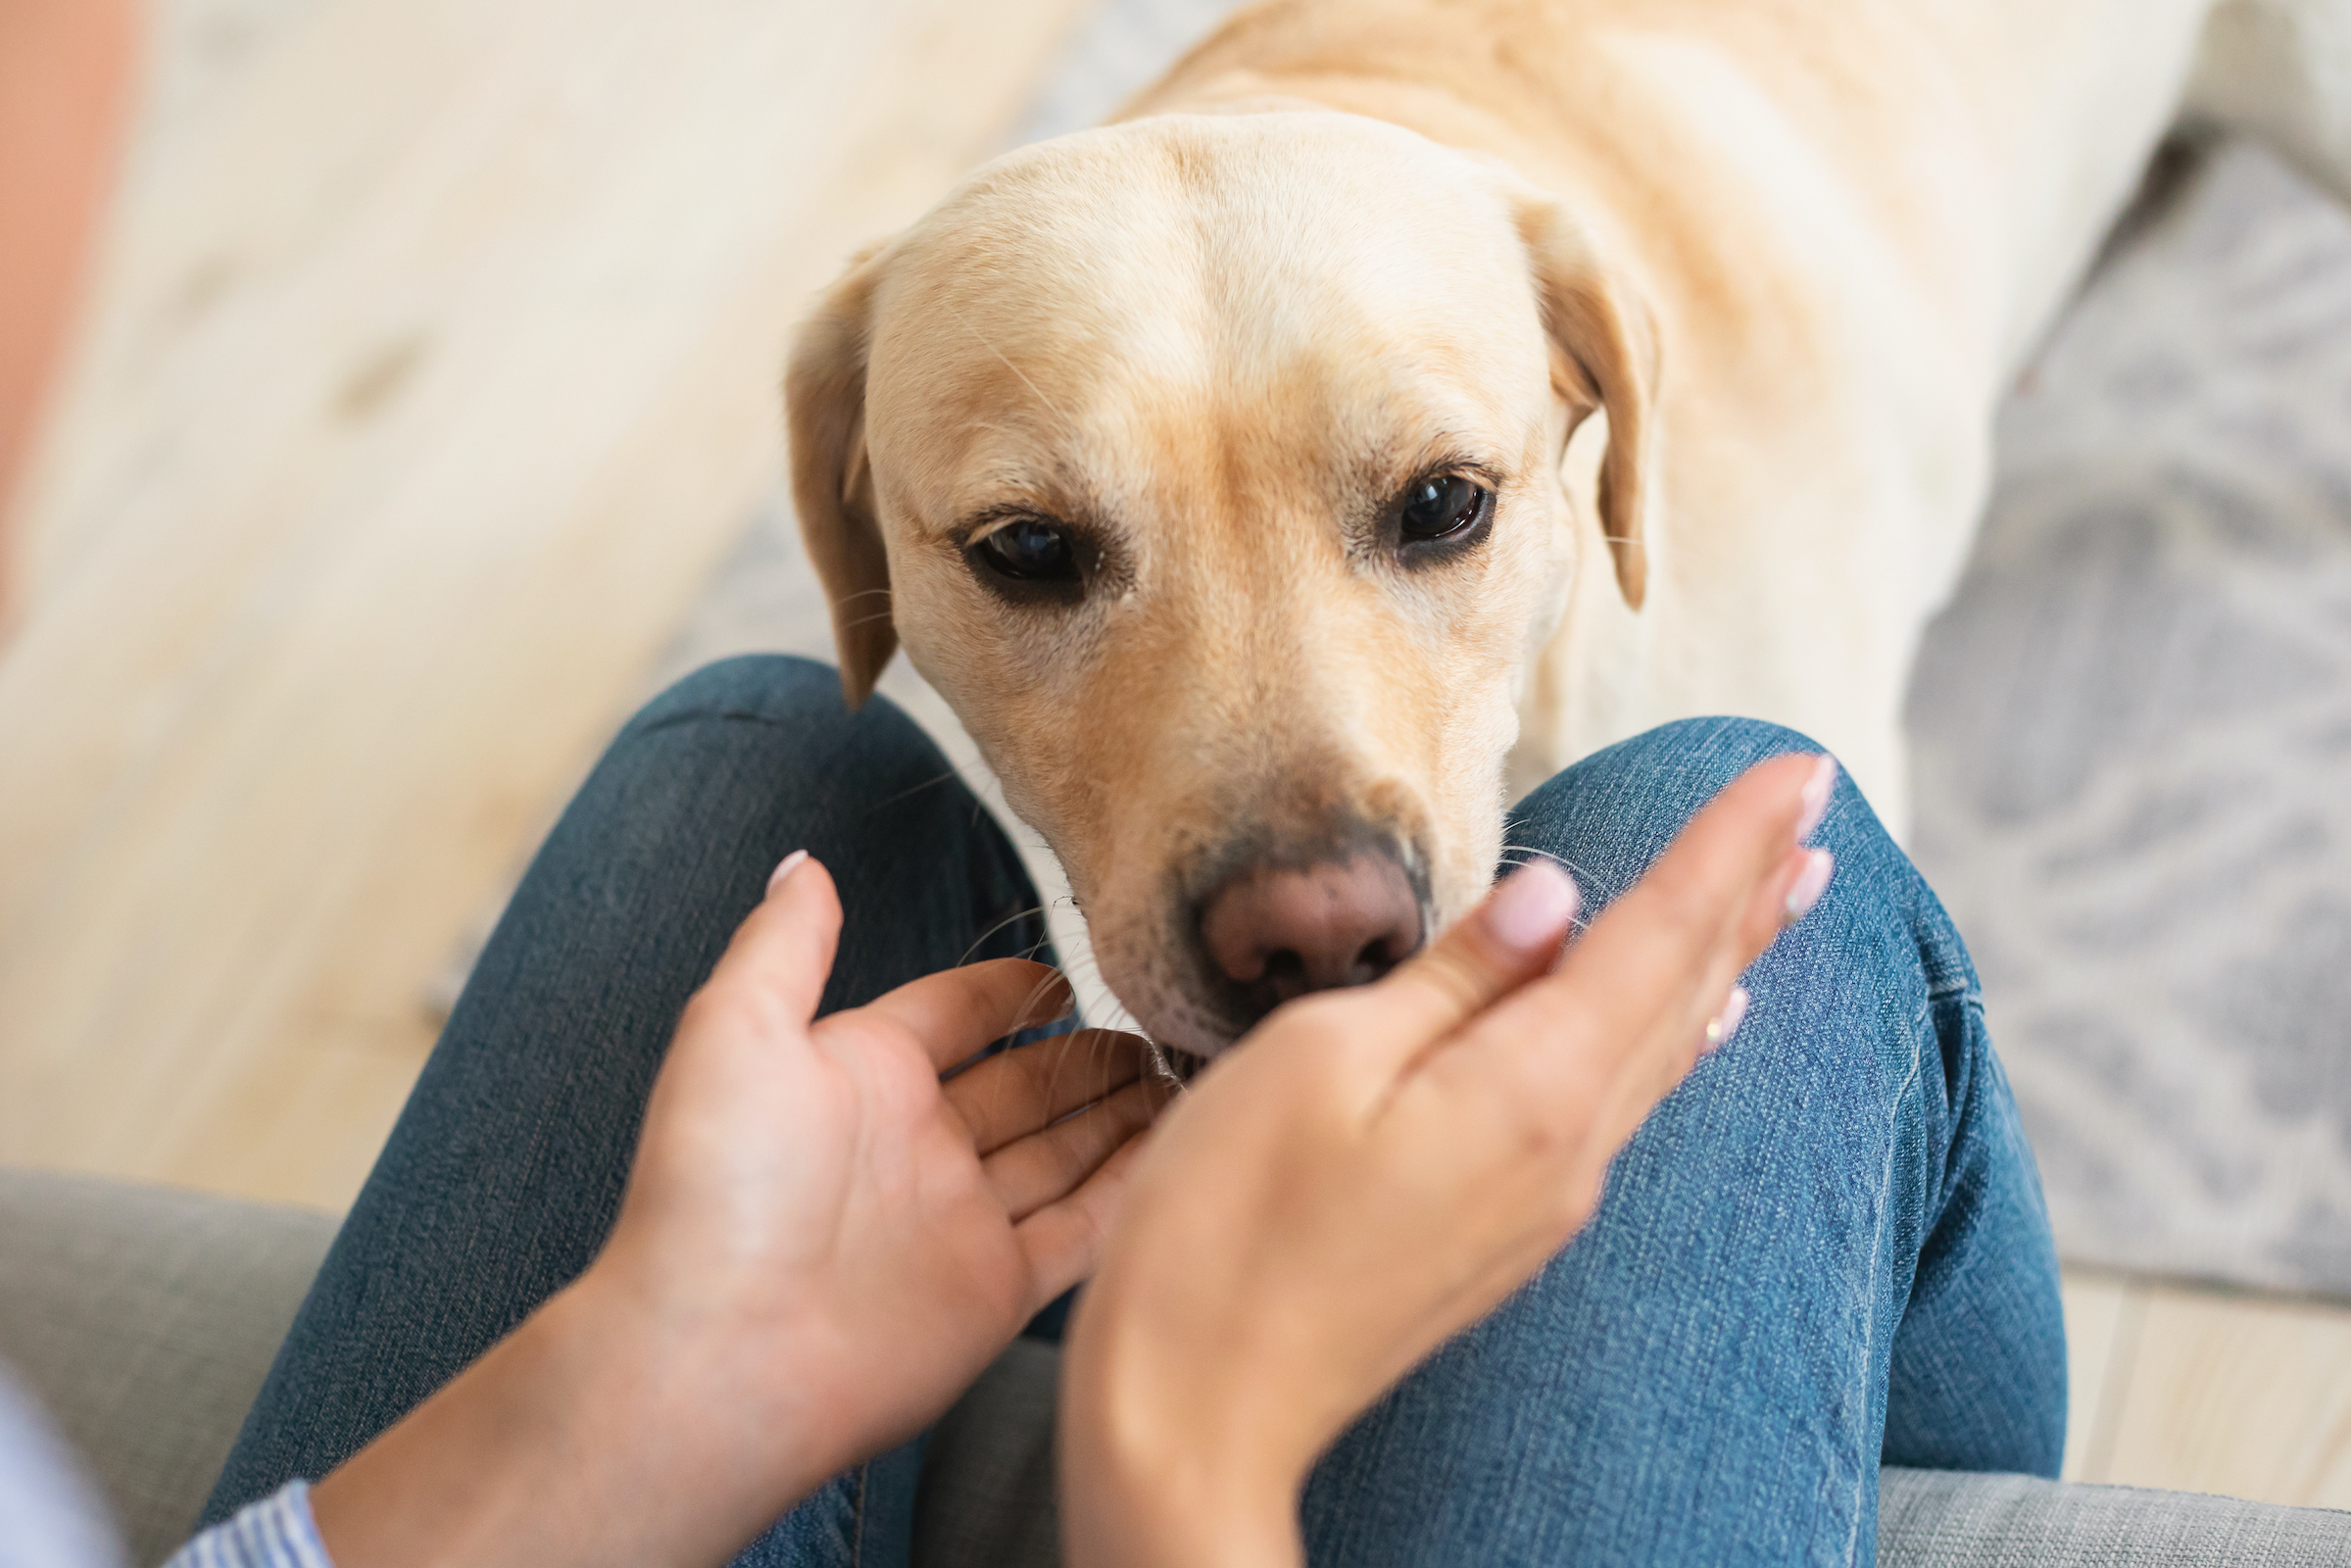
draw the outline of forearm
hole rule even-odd
[[[312,1504],[321,1537],[339,1568],[411,1568],[439,1563],[612,1565],[723,1563],[787,1506],[829,1475],[832,1461],[810,1433],[724,1431],[721,1400],[706,1396],[707,1374],[689,1364],[691,1350],[660,1344],[662,1331],[590,1279],[554,1298],[505,1342],[324,1480],[313,1492]]]

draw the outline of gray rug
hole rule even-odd
[[[1963,590],[1930,635],[1912,700],[1919,816],[1914,847],[1978,953],[1993,1024],[2042,1163],[2063,1251],[2073,1260],[2351,1296],[2351,222],[2258,152],[2226,150],[2166,219],[2132,245],[2072,314],[2002,420],[1999,493]],[[830,658],[822,608],[781,498],[766,503],[665,663],[665,675],[742,648],[780,647]],[[1106,0],[1041,99],[1022,140],[1091,124],[1154,74],[1226,8],[1222,0]],[[984,794],[993,788],[946,708],[900,660],[883,686],[932,727]],[[1088,965],[1082,928],[1060,902],[1053,923],[1096,1017],[1112,1013]],[[1052,900],[1063,889],[1035,835],[1014,829]]]
[[[2165,219],[2129,248],[2073,310],[2001,417],[1999,487],[1962,589],[1930,631],[1909,703],[1918,809],[1914,851],[1976,951],[1993,1028],[2039,1156],[2062,1249],[2077,1260],[2351,1296],[2351,220],[2261,151],[2233,145],[2217,154]]]

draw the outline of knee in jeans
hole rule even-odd
[[[1727,784],[1754,763],[1790,752],[1817,752],[1823,749],[1798,731],[1761,720],[1734,716],[1671,721],[1585,758],[1529,794],[1511,813],[1514,824],[1571,828],[1580,835],[1601,832],[1650,838],[1661,831],[1667,838]]]
[[[1597,902],[1604,903],[1627,889],[1700,808],[1746,768],[1776,756],[1826,750],[1799,731],[1762,720],[1717,716],[1670,722],[1580,760],[1526,797],[1509,814],[1506,860],[1531,851],[1558,857],[1574,870]],[[1849,778],[1839,778],[1826,820],[1811,842],[1830,848],[1838,857],[1838,882],[1883,884],[1905,910],[1913,905],[1939,929],[1945,918]]]
[[[816,661],[781,654],[750,654],[715,661],[678,679],[643,708],[632,721],[631,728],[656,726],[691,717],[728,715],[812,722],[848,718],[837,670]]]
[[[1676,719],[1592,755],[1562,772],[1552,782],[1573,778],[1588,787],[1612,778],[1671,773],[1687,780],[1690,791],[1706,799],[1750,766],[1769,758],[1792,752],[1818,753],[1826,749],[1797,730],[1765,720],[1732,716]]]
[[[623,730],[623,739],[682,723],[712,719],[748,721],[787,728],[804,742],[818,745],[835,741],[854,746],[861,757],[876,758],[904,755],[909,763],[936,771],[949,765],[925,730],[889,699],[876,693],[853,712],[847,706],[838,669],[814,660],[780,654],[751,654],[716,661],[679,679],[639,711]]]

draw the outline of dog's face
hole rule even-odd
[[[811,553],[833,599],[846,684],[858,700],[901,641],[1001,774],[1007,800],[1063,859],[1108,985],[1164,1045],[1212,1054],[1289,995],[1382,973],[1484,894],[1500,853],[1502,763],[1515,736],[1521,671],[1552,628],[1578,552],[1558,470],[1567,434],[1604,401],[1613,426],[1601,500],[1610,534],[1630,536],[1644,367],[1638,332],[1553,213],[1499,171],[1372,121],[1311,113],[1151,119],[1033,147],[991,166],[927,220],[855,268],[801,336],[788,383],[797,497]],[[1638,597],[1638,548],[1618,555]]]

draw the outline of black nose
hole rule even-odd
[[[1210,970],[1226,983],[1227,1009],[1244,1029],[1282,1003],[1308,992],[1361,984],[1377,979],[1419,948],[1424,937],[1418,898],[1401,865],[1390,856],[1368,851],[1297,868],[1247,868],[1223,881],[1200,905],[1199,933]]]

